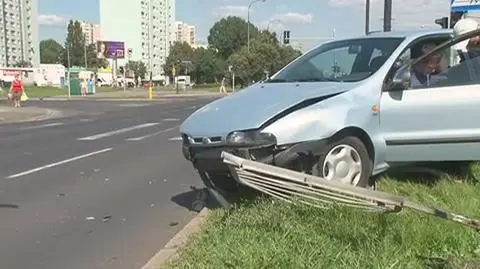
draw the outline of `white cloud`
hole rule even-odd
[[[52,14],[40,14],[38,17],[38,22],[40,25],[59,26],[65,26],[67,22],[67,18],[64,18],[64,17]]]
[[[421,26],[436,26],[433,21],[436,19],[448,15],[450,0],[393,0],[392,7],[392,18],[393,16],[392,24],[393,28],[401,29],[412,28],[417,28]],[[354,8],[364,11],[366,0],[329,0],[329,4],[331,7],[344,8]],[[379,22],[383,16],[384,0],[371,0],[371,23]]]
[[[215,16],[225,17],[228,16],[232,16],[247,17],[248,9],[248,7],[246,6],[224,5],[226,6],[220,6],[216,8],[213,12]],[[249,11],[252,12],[252,9]]]
[[[293,12],[287,12],[289,13],[284,13],[274,14],[270,19],[271,21],[276,20],[278,20],[285,24],[308,24],[312,23],[313,19],[313,15],[311,14],[304,14]]]

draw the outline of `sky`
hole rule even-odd
[[[283,30],[290,30],[293,45],[306,47],[310,47],[332,37],[334,32],[336,38],[348,37],[354,35],[360,35],[364,33],[365,0],[264,0],[260,0],[254,4],[250,10],[251,21],[261,28],[275,30],[279,36]],[[66,22],[70,19],[84,20],[93,23],[99,23],[99,0],[86,0],[78,1],[79,5],[72,5],[73,0],[38,0],[39,8],[40,39],[53,38],[63,43],[66,32]],[[206,42],[209,30],[213,24],[224,16],[233,15],[247,18],[247,6],[251,0],[176,0],[176,20],[185,22],[196,26],[197,40]],[[439,28],[434,23],[435,19],[448,14],[450,0],[393,0],[392,30],[418,29],[422,27],[433,28]],[[371,30],[382,30],[383,0],[371,0]]]

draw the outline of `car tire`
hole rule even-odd
[[[348,136],[330,141],[318,156],[317,161],[312,168],[312,174],[329,180],[340,181],[344,184],[348,182],[352,185],[367,188],[373,184],[370,180],[373,168],[373,162],[364,143],[359,138],[352,136]],[[333,178],[331,173],[329,172],[333,171]],[[341,161],[337,159],[341,157]]]

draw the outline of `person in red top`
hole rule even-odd
[[[22,81],[20,80],[20,76],[18,75],[16,75],[14,80],[13,80],[11,84],[10,91],[12,95],[12,99],[14,107],[20,107],[20,103],[22,94],[24,89]]]

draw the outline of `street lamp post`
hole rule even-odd
[[[274,20],[270,20],[267,25],[267,31],[269,31],[269,28],[271,24],[276,23],[282,23],[282,21],[278,19],[272,19]]]
[[[248,53],[250,50],[250,44],[249,46],[250,38],[250,10],[253,5],[254,4],[258,2],[264,2],[267,0],[250,0],[250,2],[248,6],[247,13],[247,45]]]
[[[365,35],[368,35],[370,31],[369,29],[370,23],[370,0],[366,0],[365,13]]]

